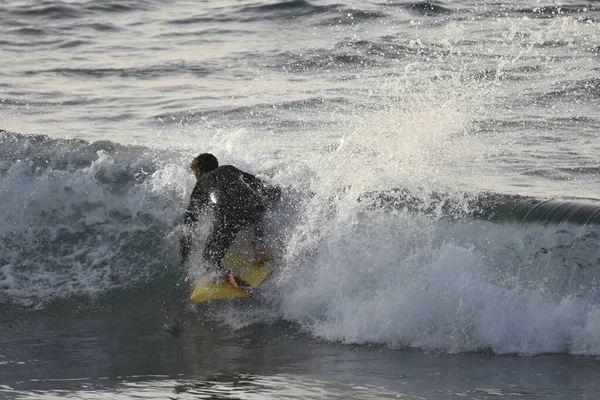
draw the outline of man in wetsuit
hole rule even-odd
[[[266,184],[255,176],[230,165],[220,166],[214,154],[204,153],[193,159],[191,168],[197,179],[184,218],[185,225],[189,227],[198,221],[200,213],[206,208],[210,208],[214,210],[215,221],[203,251],[203,257],[213,268],[221,268],[221,261],[231,245],[236,234],[243,228],[253,225],[255,238],[254,243],[257,255],[257,261],[267,261],[268,257],[263,246],[262,218],[265,211],[265,202],[271,200],[278,200],[281,195],[280,189]],[[191,236],[189,231],[182,236],[180,249],[183,264],[187,261],[191,248]],[[229,271],[224,271],[227,280],[235,287],[254,289]]]

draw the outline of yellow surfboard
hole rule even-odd
[[[190,297],[191,303],[198,303],[220,299],[235,298],[247,298],[251,297],[251,293],[243,289],[233,287],[230,283],[222,281],[223,282],[206,282],[196,286]],[[244,260],[242,257],[236,254],[222,260],[223,265],[232,270],[235,274],[248,283],[256,288],[259,285],[269,276],[272,271],[265,263],[261,263]]]

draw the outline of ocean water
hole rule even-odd
[[[251,399],[261,398],[367,398],[438,399],[454,398],[589,399],[600,398],[600,66],[600,4],[596,1],[387,1],[131,0],[79,1],[0,0],[0,399],[94,398]],[[235,165],[283,187],[283,199],[266,215],[274,270],[260,298],[191,306],[186,300],[194,284],[206,274],[199,261],[181,267],[178,252],[181,218],[195,181],[188,164],[200,152],[213,152],[223,164]]]

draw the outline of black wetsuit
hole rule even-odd
[[[224,165],[204,174],[197,182],[192,193],[189,204],[184,217],[184,223],[189,226],[198,221],[199,215],[204,208],[209,207],[214,210],[215,221],[205,246],[203,258],[214,267],[221,267],[220,262],[230,247],[236,234],[243,228],[249,226],[254,226],[256,239],[261,240],[262,236],[261,222],[265,209],[265,201],[279,199],[281,193],[278,187],[269,186],[253,175],[242,171],[230,165]],[[181,244],[181,254],[183,263],[187,260],[191,247],[191,237],[187,234],[182,237]]]

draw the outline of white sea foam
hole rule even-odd
[[[594,329],[600,322],[600,309],[594,296],[595,285],[571,291],[567,284],[570,272],[558,259],[550,263],[556,270],[542,269],[537,276],[523,272],[524,277],[519,278],[518,271],[533,267],[529,265],[516,266],[517,276],[509,276],[515,237],[508,237],[490,223],[482,229],[500,241],[488,241],[483,238],[452,238],[446,224],[402,213],[388,215],[371,212],[367,217],[341,215],[328,221],[320,231],[304,232],[292,240],[298,240],[275,284],[281,293],[281,312],[284,318],[297,322],[317,337],[347,343],[371,343],[455,352],[490,349],[497,353],[537,354],[551,352],[567,352],[581,354],[599,354],[600,335]],[[488,247],[505,247],[507,263],[492,257]],[[547,281],[562,282],[551,286]],[[472,235],[482,233],[473,228]]]

